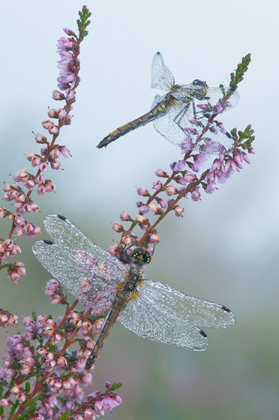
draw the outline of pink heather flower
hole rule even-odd
[[[0,218],[4,218],[8,213],[6,209],[2,206],[0,206]]]
[[[43,162],[39,165],[39,170],[40,168],[41,172],[46,172],[48,166],[48,162],[45,161]]]
[[[69,101],[74,99],[75,97],[76,92],[75,91],[74,89],[68,89],[68,91],[67,89],[65,93],[66,95],[66,99]]]
[[[112,228],[114,231],[119,232],[123,232],[124,230],[123,226],[118,223],[113,223]]]
[[[194,156],[194,163],[189,165],[194,172],[199,172],[201,166],[208,158],[206,154],[201,152],[200,154]]]
[[[13,180],[17,182],[27,182],[30,176],[26,171],[27,170],[19,170],[19,172],[18,170],[14,176],[13,175]]]
[[[40,144],[42,144],[47,143],[47,138],[41,134],[37,134],[35,137],[35,141]]]
[[[14,224],[17,226],[22,227],[25,223],[25,221],[21,216],[17,215],[14,218]]]
[[[191,183],[196,180],[196,175],[195,175],[191,173],[186,173],[184,176],[184,178],[187,183]]]
[[[178,217],[183,217],[184,208],[180,207],[181,206],[176,206],[174,210],[175,210],[175,215]]]
[[[160,238],[159,234],[155,232],[151,234],[149,238],[149,241],[147,241],[151,244],[157,244],[159,242]]]
[[[133,236],[127,235],[122,238],[122,243],[127,246],[131,244],[131,243],[136,241],[138,238],[135,236]],[[121,250],[122,252],[122,248],[121,246]]]
[[[45,129],[49,130],[50,129],[54,126],[54,123],[53,122],[49,120],[44,120],[46,121],[42,121],[42,125]]]
[[[104,416],[105,411],[103,407],[102,401],[97,400],[95,403],[94,408],[94,414],[98,416]],[[85,415],[86,413],[87,408],[85,411]]]
[[[160,214],[162,213],[162,209],[160,205],[157,205],[153,203],[152,203],[148,205],[149,210],[154,212],[154,214]]]
[[[48,114],[49,117],[52,118],[58,118],[58,114],[56,110],[54,109],[49,109]]]
[[[122,211],[124,212],[121,212],[120,216],[120,220],[123,221],[127,221],[131,220],[130,216],[129,215],[126,211]]]
[[[251,163],[248,155],[244,153],[243,154],[243,158],[246,163],[250,164]]]
[[[180,171],[185,168],[186,164],[184,160],[181,160],[177,162],[172,169],[175,171]]]
[[[11,326],[17,326],[18,324],[18,318],[17,316],[12,314],[8,311],[2,310],[0,310],[0,326],[4,327]]]
[[[59,162],[56,160],[55,160],[51,162],[51,168],[55,170],[58,170],[59,169],[61,165],[60,162]]]
[[[59,109],[58,112],[58,117],[60,120],[66,117],[67,115],[67,111],[64,107],[63,109]]]
[[[0,255],[4,256],[6,258],[11,258],[18,253],[22,251],[21,250],[19,246],[14,243],[11,239],[6,239],[4,242],[0,241]]]
[[[157,169],[159,170],[155,171],[155,174],[159,177],[166,177],[168,176],[166,172],[162,169]]]
[[[186,183],[186,182],[185,178],[181,176],[177,176],[175,179],[177,183],[182,184],[180,185],[185,185]]]
[[[38,186],[37,190],[37,194],[40,195],[44,195],[46,191],[45,192],[45,188],[44,185],[39,185],[41,186]]]
[[[59,158],[61,154],[60,150],[56,147],[52,149],[49,155],[50,155],[51,158],[55,160],[55,159]]]
[[[242,169],[242,165],[241,163],[243,162],[243,158],[242,154],[235,154],[234,156],[234,160],[237,164],[240,169]]]
[[[192,151],[192,147],[193,147],[191,142],[187,137],[186,139],[182,141],[179,145],[180,148],[182,153],[184,154],[190,151],[191,149]]]
[[[55,90],[52,92],[53,96],[52,96],[54,100],[64,100],[65,98],[64,94],[61,92],[57,90]]]
[[[148,191],[144,188],[138,188],[137,190],[137,194],[141,196],[145,196],[148,195]]]
[[[31,190],[35,187],[35,181],[34,179],[30,179],[25,183],[25,187],[28,189],[32,189]]]
[[[122,402],[121,398],[117,395],[118,398],[114,398],[107,396],[102,400],[102,404],[105,411],[106,412],[110,411],[117,406],[121,404],[122,404]]]
[[[198,190],[194,190],[191,195],[192,200],[195,201],[199,201],[200,199],[201,194],[200,193]]]
[[[136,221],[143,224],[149,224],[149,223],[148,219],[144,217],[141,215],[137,215],[135,218]]]
[[[72,157],[72,156],[69,150],[66,146],[65,147],[64,145],[60,147],[60,150],[63,156],[66,158]]]
[[[36,154],[32,153],[31,153],[26,156],[27,160],[29,160],[30,161],[32,166],[34,167],[39,165],[41,163],[42,159],[42,157]]]
[[[216,183],[213,181],[209,180],[205,189],[205,192],[209,194],[210,194],[216,190],[214,189],[217,189]]]
[[[168,206],[167,202],[165,200],[158,198],[157,200],[160,205],[163,209],[166,209]]]
[[[143,204],[140,208],[139,206],[139,214],[142,215],[146,214],[149,210],[148,206],[144,205]]]
[[[53,125],[52,127],[48,129],[49,133],[50,134],[54,135],[58,133],[59,130],[57,126]]]
[[[178,192],[177,188],[173,186],[168,186],[166,189],[166,193],[169,197],[170,196],[177,194]]]
[[[18,394],[22,391],[20,387],[18,385],[14,385],[11,389],[11,393],[16,395],[17,394]]]
[[[45,182],[46,179],[44,175],[40,175],[38,176],[34,179],[34,180],[36,184],[40,184],[44,182]]]
[[[53,183],[49,180],[48,179],[45,183],[45,190],[46,192],[50,192],[55,191],[55,187]]]
[[[156,181],[155,183],[154,181],[152,188],[158,191],[159,190],[162,188],[162,185],[161,181]]]

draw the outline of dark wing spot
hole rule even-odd
[[[206,333],[204,331],[200,330],[200,334],[204,337],[207,337]]]
[[[231,310],[228,308],[224,306],[221,307],[223,308],[220,308],[229,313],[231,313]]]
[[[58,214],[57,216],[59,216],[57,217],[64,221],[66,221],[66,217],[63,216]]]
[[[51,245],[55,243],[49,240],[44,240],[43,242],[46,244]]]

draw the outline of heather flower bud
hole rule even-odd
[[[127,221],[131,220],[130,216],[129,215],[126,211],[124,211],[120,213],[120,220],[123,221]]]
[[[177,194],[178,192],[177,188],[173,186],[168,186],[166,189],[166,193],[169,197],[170,196]]]
[[[159,170],[155,171],[155,174],[159,177],[166,177],[168,176],[166,172],[162,169],[157,169]]]
[[[180,207],[181,206],[176,206],[174,210],[175,210],[175,215],[178,217],[183,217],[184,208]]]
[[[137,194],[141,196],[145,196],[148,195],[148,191],[144,188],[141,188],[141,187],[137,189]]]
[[[119,232],[123,232],[124,230],[123,226],[118,223],[113,223],[112,228],[114,231]]]
[[[194,190],[191,195],[192,200],[195,201],[199,201],[200,199],[200,195],[201,195],[199,191],[198,190]]]

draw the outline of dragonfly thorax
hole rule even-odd
[[[140,266],[148,264],[151,262],[151,257],[152,259],[150,252],[149,253],[146,249],[140,248],[136,248],[131,252],[130,257],[131,262],[137,265],[141,265]]]

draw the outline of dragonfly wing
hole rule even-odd
[[[157,132],[167,139],[170,142],[178,146],[186,137],[185,131],[174,120],[181,111],[186,104],[180,105],[174,105],[170,107],[167,113],[158,118],[153,121],[153,125]]]
[[[99,263],[109,261],[117,267],[119,271],[124,270],[126,273],[125,265],[119,261],[119,259],[111,255],[111,254],[95,244],[82,233],[76,226],[63,216],[51,214],[45,217],[44,222],[43,222],[47,232],[54,242],[58,244],[74,257],[81,251],[90,255]]]
[[[152,62],[152,71],[151,84],[151,88],[158,89],[164,91],[168,90],[174,85],[175,81],[173,74],[171,72],[166,65],[160,52],[156,52],[154,56]]]
[[[155,282],[151,280],[144,280],[142,287],[138,289],[142,296],[147,296],[151,297],[155,305],[162,308],[165,311],[169,311],[177,317],[185,320],[199,327],[218,328],[226,328],[234,325],[235,321],[234,316],[230,310],[224,306],[219,304],[190,296],[167,285],[159,282]]]
[[[218,87],[208,88],[207,94],[208,102],[213,106],[215,106],[224,96],[224,92],[225,94],[231,89],[227,86],[223,86],[224,91],[222,91],[220,87]],[[224,112],[233,108],[238,104],[240,99],[239,92],[236,90],[230,97],[228,100],[228,107],[222,112]]]
[[[152,296],[148,296],[148,291],[143,291],[144,284],[141,289],[141,295],[129,302],[120,314],[120,322],[127,328],[139,336],[154,341],[159,342],[186,349],[199,351],[207,349],[208,344],[208,338],[204,332],[194,325],[187,321],[177,317],[168,310],[162,308],[153,300]]]
[[[120,314],[120,321],[124,326],[140,336],[152,340],[191,350],[205,350],[208,344],[208,340],[204,332],[199,329],[199,327],[225,328],[233,325],[235,321],[234,317],[230,310],[221,305],[189,296],[164,284],[150,280],[145,280],[139,288],[140,294],[137,299],[131,300]]]
[[[115,285],[117,281],[121,281],[121,277],[118,272],[113,275],[102,267],[102,270],[99,265],[89,264],[85,264],[83,260],[77,257],[73,257],[67,250],[54,243],[41,241],[36,241],[32,248],[33,253],[46,270],[50,272],[61,284],[68,291],[78,299],[83,306],[94,306],[94,309],[102,310],[108,308],[115,295]]]

